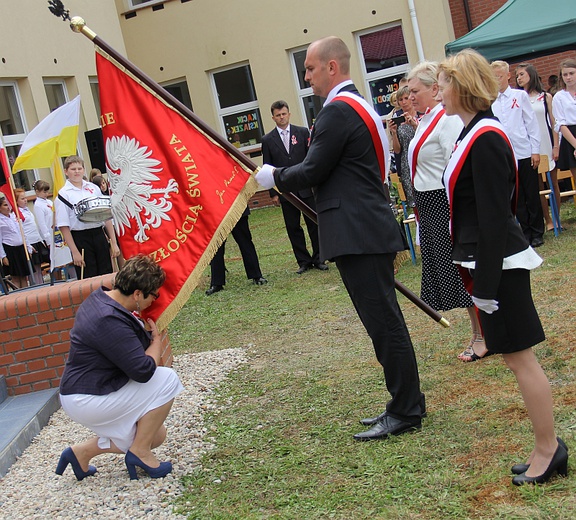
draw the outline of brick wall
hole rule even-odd
[[[576,57],[576,51],[568,51],[560,53],[556,53],[527,61],[533,64],[536,68],[542,80],[544,88],[548,88],[547,80],[550,75],[559,75],[559,64],[563,59]],[[507,0],[468,0],[471,21],[473,29],[482,23],[504,5]],[[456,38],[463,36],[469,32],[466,19],[464,5],[464,0],[449,0],[449,4]],[[509,62],[511,66],[511,71],[512,75],[510,83],[511,87],[516,87],[515,78],[515,66],[520,62]]]
[[[269,190],[260,190],[254,194],[248,203],[250,210],[273,205],[272,201],[269,195]]]
[[[53,286],[43,286],[39,288],[13,292],[0,297],[0,374],[5,376],[9,395],[16,395],[58,387],[69,348],[69,334],[73,324],[76,310],[88,295],[102,285],[110,287],[114,274],[78,281],[57,283]],[[172,363],[172,356],[168,333],[164,330],[162,364],[169,367]]]

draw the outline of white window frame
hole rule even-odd
[[[27,126],[25,114],[21,98],[17,81],[8,81],[2,80],[0,83],[0,87],[13,87],[17,109],[18,109],[24,133],[8,135],[2,134],[2,138],[5,148],[22,145],[29,132]],[[34,179],[38,180],[38,174],[36,169],[34,169]],[[28,195],[35,192],[33,189],[25,193]]]
[[[209,71],[210,82],[214,100],[217,111],[221,134],[228,140],[226,133],[226,130],[223,117],[241,112],[258,109],[262,120],[262,114],[257,97],[255,101],[245,103],[224,108],[221,108],[214,75],[218,73],[243,67],[247,65],[251,68],[249,60]],[[240,152],[248,153],[261,150],[261,142],[253,145],[239,147]],[[264,132],[263,126],[260,127],[263,136]],[[262,121],[259,122],[262,125]]]
[[[303,46],[298,48],[292,49],[290,52],[290,59],[293,77],[294,78],[295,86],[299,101],[299,107],[301,116],[301,120],[307,125],[308,125],[307,117],[304,102],[304,98],[309,97],[314,95],[312,87],[301,88],[300,83],[294,55],[299,52],[306,51],[308,46]]]
[[[100,118],[101,114],[101,110],[99,90],[99,82],[97,77],[93,76],[89,77],[89,82],[93,100],[98,118]],[[96,100],[94,93],[94,86],[96,86],[96,90],[98,93],[98,100]]]
[[[0,87],[13,87],[15,96],[16,103],[20,116],[24,132],[24,133],[8,135],[2,134],[3,141],[6,147],[9,146],[14,146],[21,145],[28,134],[28,132],[25,115],[19,90],[17,81],[8,81],[2,80],[0,83]]]
[[[369,82],[393,76],[403,77],[410,69],[410,65],[409,62],[405,64],[368,73],[366,69],[360,37],[365,35],[398,26],[402,27],[403,37],[404,35],[402,24],[397,22],[393,22],[354,33],[358,55],[361,65],[366,95],[369,99],[372,106],[374,107],[372,94]],[[405,37],[403,42],[406,42]]]
[[[144,3],[136,4],[133,3],[133,0],[124,0],[126,7],[129,11],[132,11],[159,4],[165,3],[170,0],[153,0],[145,1]]]

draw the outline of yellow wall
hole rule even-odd
[[[184,3],[177,0],[169,0],[164,3],[164,9],[153,11],[152,6],[136,10],[136,16],[129,19],[119,16],[129,59],[160,83],[182,78],[187,80],[195,114],[221,132],[209,79],[209,70],[249,61],[251,67],[265,130],[270,131],[274,125],[269,114],[269,104],[280,98],[285,99],[291,107],[292,121],[297,124],[304,124],[300,110],[288,51],[308,44],[316,39],[330,35],[340,36],[348,45],[352,53],[352,75],[363,92],[359,53],[354,36],[356,32],[393,22],[402,22],[408,55],[411,63],[419,61],[407,0],[397,0],[389,2],[369,0],[293,0],[288,3],[271,0],[194,0]],[[427,59],[442,59],[444,44],[454,38],[447,0],[415,0],[416,10]],[[126,0],[116,0],[119,14],[126,13]]]
[[[68,23],[53,15],[48,9],[48,2],[36,0],[19,0],[15,2],[4,1],[0,3],[0,80],[16,80],[22,100],[24,115],[29,132],[50,112],[43,83],[45,79],[64,79],[69,99],[81,94],[81,110],[79,139],[82,154],[89,168],[89,156],[85,144],[84,131],[97,128],[99,123],[88,78],[96,76],[93,44],[85,36],[71,32]],[[125,48],[114,0],[66,0],[64,3],[71,15],[82,15],[89,23],[98,27],[102,37],[125,55]],[[41,177],[52,182],[48,170],[40,172]]]
[[[365,93],[365,86],[362,80],[360,54],[355,36],[357,32],[391,23],[402,23],[407,52],[412,65],[419,60],[407,0],[384,1],[380,0],[293,0],[289,3],[272,0],[193,0],[183,3],[179,0],[165,0],[162,9],[153,10],[150,5],[135,10],[136,16],[127,20],[128,0],[66,0],[65,4],[71,16],[80,15],[86,20],[87,25],[115,49],[160,83],[186,79],[195,113],[217,131],[222,132],[208,74],[218,68],[246,62],[250,62],[265,132],[274,127],[269,112],[270,103],[282,97],[291,105],[292,122],[304,125],[288,51],[306,46],[312,41],[331,34],[343,38],[352,51],[352,75],[361,91]],[[83,156],[90,168],[83,132],[98,127],[98,119],[88,78],[96,76],[93,45],[87,38],[70,30],[67,23],[49,13],[47,2],[38,0],[0,2],[0,80],[18,80],[28,132],[49,113],[43,80],[47,78],[65,79],[69,98],[81,94],[82,104],[79,139]],[[428,59],[442,59],[444,44],[454,38],[448,0],[414,0],[425,54]],[[49,179],[48,172],[41,172],[41,177]]]

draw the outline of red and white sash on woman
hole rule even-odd
[[[421,134],[413,139],[414,145],[409,147],[408,154],[409,165],[411,166],[411,174],[412,184],[414,180],[419,153],[421,148],[440,120],[445,113],[445,109],[440,108],[426,128]],[[423,125],[421,121],[419,125]]]
[[[502,136],[510,148],[514,158],[514,165],[516,161],[511,143],[503,127],[499,121],[492,119],[481,119],[468,133],[459,143],[457,143],[443,175],[443,180],[450,206],[450,219],[452,222],[452,204],[454,188],[458,179],[458,177],[467,158],[471,148],[477,138],[481,135],[487,132],[495,132]],[[518,179],[517,169],[516,172],[516,187],[513,198],[514,202],[517,194]]]
[[[386,183],[387,174],[389,163],[389,151],[388,140],[380,117],[368,103],[362,98],[347,91],[338,93],[331,101],[341,101],[346,103],[354,109],[362,119],[368,128],[370,132],[380,167],[382,182]]]

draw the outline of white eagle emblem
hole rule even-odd
[[[170,220],[168,213],[172,207],[172,202],[169,201],[170,193],[178,193],[178,185],[175,179],[170,179],[166,188],[153,188],[151,182],[161,179],[153,173],[161,172],[163,168],[156,168],[160,163],[157,159],[150,158],[153,150],[148,150],[146,146],[141,147],[139,142],[126,136],[119,137],[115,136],[106,140],[106,156],[108,162],[112,212],[117,233],[122,237],[126,227],[130,227],[130,220],[135,219],[139,231],[133,236],[136,241],[142,243],[150,239],[145,232],[151,228],[158,228],[164,220]]]

